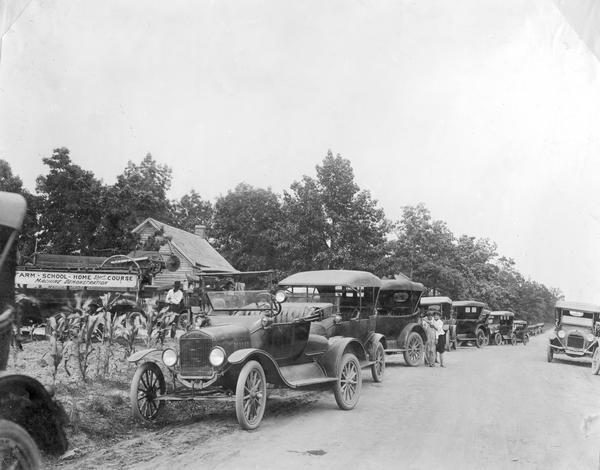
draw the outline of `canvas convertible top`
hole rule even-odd
[[[405,279],[399,278],[401,279],[385,279],[381,281],[381,290],[404,290],[421,292],[425,290],[425,288],[423,284]]]
[[[363,271],[345,270],[320,270],[316,271],[309,271],[296,273],[291,275],[279,282],[279,286],[339,286],[362,287],[381,287],[381,280],[376,276],[368,272]]]
[[[507,316],[514,317],[515,314],[513,312],[509,311],[492,311],[491,313],[490,311],[490,316]]]
[[[432,296],[430,297],[422,297],[420,300],[420,305],[426,306],[438,304],[443,303],[452,304],[452,300],[448,297],[440,296]]]
[[[557,301],[555,307],[560,309],[573,310],[580,311],[588,313],[600,313],[600,306],[595,304],[591,304],[579,302],[561,301]]]

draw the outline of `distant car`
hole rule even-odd
[[[386,354],[402,353],[406,364],[410,366],[416,366],[422,363],[424,355],[424,344],[426,340],[426,332],[421,324],[419,308],[419,301],[424,290],[424,285],[404,278],[399,279],[383,280],[378,301],[378,313],[376,321],[376,332],[384,336],[383,342]]]
[[[332,389],[339,408],[346,410],[354,408],[359,399],[362,381],[360,368],[367,360],[367,354],[360,341],[351,337],[339,336],[329,338],[311,331],[312,324],[323,317],[320,307],[294,308],[282,308],[267,290],[247,291],[214,291],[206,294],[213,308],[209,318],[211,326],[190,331],[180,336],[178,350],[168,348],[164,350],[150,349],[136,352],[128,360],[132,362],[140,362],[131,383],[130,398],[134,419],[154,422],[167,401],[196,400],[234,400],[238,422],[243,429],[250,430],[257,428],[261,422],[266,408],[267,385],[295,389],[320,386]],[[173,377],[173,387],[168,390],[162,368],[168,369]]]
[[[481,348],[489,343],[489,333],[487,325],[487,319],[490,312],[486,303],[472,300],[465,301],[454,301],[452,305],[454,309],[456,317],[456,333],[458,345],[467,342],[474,342],[477,347]]]
[[[522,342],[524,346],[528,343],[529,339],[529,333],[528,322],[524,320],[514,320],[514,332],[517,342]]]
[[[563,354],[570,357],[593,357],[592,370],[596,375],[600,370],[600,360],[593,360],[597,357],[598,337],[600,333],[600,306],[586,303],[562,301],[557,301],[555,308],[555,327],[551,334],[547,350],[547,360],[551,363],[555,354]]]
[[[452,305],[452,301],[449,297],[443,296],[430,296],[428,297],[421,297],[420,304],[421,315],[425,315],[427,310],[432,309],[440,312],[440,316],[444,324],[444,330],[446,330],[446,350],[457,349],[458,343],[456,333],[456,316]]]
[[[517,344],[517,338],[514,332],[514,313],[510,311],[492,311],[488,316],[488,334],[491,342],[496,345],[507,344],[509,343],[513,345]]]
[[[374,382],[382,382],[385,368],[384,336],[376,332],[377,300],[382,283],[378,277],[368,272],[349,270],[320,270],[301,272],[291,275],[279,282],[278,300],[301,309],[318,309],[322,318],[312,323],[311,332],[329,338],[343,337],[356,338],[368,355],[361,362],[362,369],[370,366]]]

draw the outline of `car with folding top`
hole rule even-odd
[[[331,342],[337,338],[355,338],[361,346],[360,351],[365,351],[367,355],[359,357],[361,368],[370,368],[373,380],[380,383],[383,379],[385,364],[385,337],[376,331],[378,297],[382,282],[378,277],[369,272],[353,270],[319,270],[295,273],[289,276],[279,282],[276,297],[286,309],[293,304],[299,309],[319,312],[320,318],[311,325],[311,333],[328,338]]]
[[[490,312],[486,303],[472,300],[454,301],[452,305],[456,316],[456,335],[458,344],[474,342],[477,347],[480,348],[488,344],[489,340],[489,333],[487,323],[488,316]]]
[[[422,283],[414,282],[404,276],[399,276],[394,279],[382,279],[378,302],[378,313],[376,319],[376,332],[384,336],[382,340],[386,354],[393,354],[402,353],[407,366],[415,366],[421,364],[424,356],[424,347],[427,337],[425,330],[421,323],[419,308],[419,302],[425,289]]]
[[[566,301],[557,301],[555,305],[555,326],[550,335],[547,351],[547,361],[552,362],[554,356],[558,354],[570,357],[592,357],[597,349],[600,332],[600,306],[586,303]]]
[[[517,342],[522,342],[525,346],[529,341],[529,337],[530,335],[528,321],[525,320],[515,319],[513,325],[514,326],[513,331]]]
[[[241,427],[248,430],[258,428],[266,408],[267,386],[295,389],[332,388],[338,407],[345,410],[353,409],[359,400],[362,382],[360,366],[369,358],[362,343],[353,337],[341,335],[330,338],[312,331],[313,324],[328,314],[326,305],[282,305],[275,301],[270,290],[249,290],[245,291],[217,291],[205,293],[212,308],[208,316],[209,326],[185,332],[179,339],[177,348],[143,350],[133,354],[128,361],[139,363],[131,383],[130,398],[134,419],[145,421],[155,421],[166,402],[186,400],[204,401],[223,400],[235,402],[236,417]],[[165,375],[171,376],[168,388]]]
[[[443,322],[446,333],[446,350],[457,349],[456,324],[456,316],[452,304],[452,299],[446,296],[428,296],[420,298],[420,307],[421,315],[424,316],[428,310],[433,310],[440,313],[440,317]]]
[[[487,322],[489,339],[492,343],[497,345],[508,344],[516,345],[517,341],[517,338],[514,332],[514,320],[515,314],[511,311],[498,310],[490,312]]]

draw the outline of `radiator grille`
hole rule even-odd
[[[180,362],[181,374],[184,376],[194,376],[207,377],[213,375],[213,369],[209,362],[209,354],[213,347],[213,342],[211,338],[203,338],[194,337],[190,338],[180,338]]]
[[[583,349],[584,345],[584,337],[579,334],[570,334],[567,338],[567,347],[579,349]]]

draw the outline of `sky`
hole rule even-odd
[[[370,191],[391,220],[400,218],[402,206],[424,202],[434,218],[444,220],[455,234],[489,238],[497,242],[499,254],[514,258],[521,273],[550,287],[560,288],[568,300],[600,303],[600,206],[597,202],[600,173],[600,64],[589,26],[565,0],[463,0],[459,2],[402,0],[380,1],[357,0],[284,2],[277,0],[150,1],[146,0],[115,1],[1,0],[15,11],[27,6],[2,39],[0,66],[0,155],[33,191],[36,177],[47,172],[41,160],[58,147],[69,147],[72,160],[110,185],[130,161],[140,162],[147,153],[173,169],[173,199],[194,190],[211,201],[243,181],[280,192],[305,174],[312,176],[329,149],[351,160],[359,186]]]

